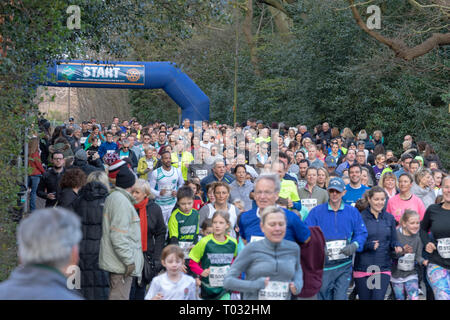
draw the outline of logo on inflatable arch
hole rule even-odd
[[[64,68],[61,73],[68,79],[70,80],[72,76],[76,74],[76,72],[72,67],[68,66],[64,67]]]
[[[140,71],[136,69],[132,68],[134,69],[130,69],[126,72],[126,76],[128,80],[132,82],[136,82],[140,79],[141,75]]]

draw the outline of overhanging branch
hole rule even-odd
[[[379,33],[373,30],[369,29],[362,19],[359,13],[358,9],[353,0],[348,0],[354,18],[359,27],[372,37],[378,41],[384,44],[390,48],[395,52],[396,56],[405,60],[409,61],[425,54],[437,47],[445,45],[450,45],[450,33],[433,33],[432,36],[420,44],[416,46],[411,48],[406,45],[403,40],[399,39],[393,39],[385,37]]]

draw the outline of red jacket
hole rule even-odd
[[[29,156],[28,166],[32,168],[33,170],[30,176],[39,175],[43,174],[45,171],[45,170],[42,165],[39,153],[38,151]]]
[[[308,243],[300,245],[301,249],[301,265],[302,267],[304,284],[302,290],[298,296],[302,298],[308,298],[313,296],[318,293],[322,285],[322,278],[325,259],[325,238],[319,226],[311,226],[309,229],[312,237]]]

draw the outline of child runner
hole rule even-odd
[[[169,235],[169,244],[178,244],[185,254],[186,264],[188,258],[189,252],[198,241],[199,229],[199,215],[197,210],[193,209],[194,197],[194,193],[191,188],[187,186],[182,186],[177,193],[177,202],[178,208],[173,211],[168,223]]]
[[[203,206],[203,202],[201,198],[201,197],[198,196],[199,190],[200,189],[201,189],[200,185],[198,185],[192,180],[187,180],[185,184],[186,185],[190,187],[193,190],[194,194],[194,203],[193,208],[196,210],[201,210],[199,209]]]
[[[393,264],[391,281],[392,283],[394,293],[397,300],[419,300],[419,287],[418,274],[415,266],[415,262],[426,265],[429,262],[422,257],[422,252],[423,246],[420,238],[418,234],[420,229],[420,215],[415,211],[407,209],[403,214],[400,220],[401,228],[397,228],[397,234],[398,240],[403,246],[403,253],[398,255],[398,260]]]
[[[235,239],[226,234],[231,226],[228,211],[219,210],[214,213],[212,218],[213,228],[213,233],[201,239],[195,247],[191,251],[189,255],[190,259],[189,266],[194,273],[201,276],[201,298],[209,300],[230,300],[230,293],[223,289],[223,282],[233,260],[237,255],[237,243]]]
[[[213,231],[212,219],[205,219],[200,227],[199,242],[201,239],[201,238],[205,237],[212,233]]]
[[[151,283],[148,291],[145,297],[145,300],[197,300],[196,293],[196,287],[195,280],[191,277],[183,273],[182,269],[184,265],[184,252],[177,245],[168,245],[162,250],[161,261],[162,265],[166,268],[166,272],[154,278]]]

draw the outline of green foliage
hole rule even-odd
[[[47,65],[57,59],[97,59],[102,60],[123,58],[132,54],[133,47],[128,45],[130,40],[139,37],[140,41],[150,41],[156,45],[164,44],[162,34],[152,30],[176,31],[183,35],[188,35],[192,27],[190,25],[205,15],[201,12],[210,12],[212,2],[199,0],[174,0],[156,1],[125,0],[74,0],[70,1],[54,0],[24,0],[20,1],[0,1],[0,11],[2,15],[0,23],[1,47],[3,53],[0,57],[0,102],[3,124],[0,130],[0,210],[0,227],[9,230],[15,230],[9,213],[17,203],[17,192],[26,174],[22,163],[16,160],[22,152],[25,139],[25,128],[29,128],[36,123],[38,111],[34,101],[37,85],[47,80]],[[78,5],[81,10],[81,29],[68,30],[67,19],[71,16],[65,12],[70,5]],[[144,22],[151,21],[151,26],[156,28],[146,29]],[[0,282],[6,273],[0,270]],[[2,262],[2,268],[7,264]],[[212,16],[218,12],[211,12]]]
[[[250,58],[250,53],[243,34],[239,32],[237,121],[242,122],[251,116],[268,122],[281,121],[292,126],[301,122],[310,128],[326,120],[341,129],[349,126],[355,133],[364,128],[370,133],[379,128],[385,134],[388,148],[400,154],[404,134],[413,134],[417,141],[424,140],[430,142],[438,152],[446,167],[450,167],[448,144],[449,124],[448,104],[450,99],[449,68],[450,55],[447,47],[435,50],[411,62],[406,62],[396,59],[392,51],[363,32],[356,24],[349,9],[339,10],[348,6],[347,1],[298,1],[287,7],[294,23],[292,29],[293,38],[287,42],[274,32],[267,15],[261,19],[261,7],[255,7],[254,25],[261,23],[262,27],[257,42],[257,55],[262,76],[256,76]],[[229,123],[233,121],[233,98],[236,28],[234,24],[221,26],[225,31],[203,30],[171,52],[174,59],[211,99],[211,119]],[[410,46],[427,38],[430,34],[413,32],[426,26],[430,12],[417,12],[404,0],[396,7],[384,1],[377,1],[382,7],[384,28],[382,32],[391,37],[405,38]],[[364,5],[360,10],[363,19],[367,18]]]

